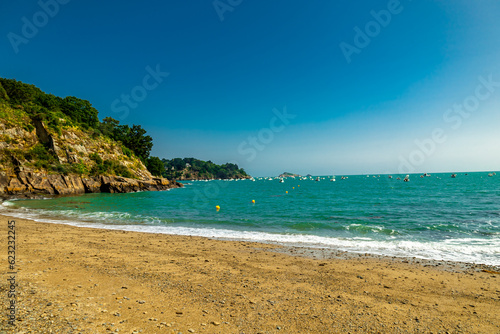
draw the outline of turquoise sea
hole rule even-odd
[[[40,221],[113,229],[198,236],[226,239],[255,241],[313,247],[324,247],[347,251],[383,255],[457,261],[500,266],[500,175],[489,176],[487,172],[457,174],[453,179],[450,173],[434,174],[428,177],[410,174],[410,182],[396,179],[397,175],[390,179],[388,175],[354,175],[342,180],[339,175],[333,183],[330,176],[306,178],[287,178],[281,183],[278,179],[258,178],[254,181],[249,180],[184,182],[185,187],[162,192],[145,192],[122,194],[88,194],[80,196],[51,198],[36,200],[13,200],[2,203],[0,213],[17,217],[31,218]]]

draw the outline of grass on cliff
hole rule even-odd
[[[5,103],[5,102],[0,100],[0,118],[3,124],[8,128],[12,128],[14,127],[21,128],[29,132],[30,132],[35,128],[31,124],[30,119],[25,112],[21,109],[13,108]]]
[[[1,150],[1,156],[0,163],[4,165],[14,165],[13,161],[17,160],[21,162],[25,161],[26,166],[35,168],[39,170],[44,170],[50,173],[54,173],[66,175],[73,174],[91,176],[110,175],[127,177],[128,178],[135,178],[128,168],[124,166],[117,160],[104,160],[96,153],[89,155],[95,164],[89,168],[88,166],[81,161],[77,163],[65,164],[59,162],[54,153],[49,150],[42,144],[38,143],[28,150],[14,149],[5,149]]]

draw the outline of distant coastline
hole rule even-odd
[[[166,159],[162,159],[164,169],[162,172],[162,176],[169,179],[182,180],[205,180],[228,179],[249,179],[252,177],[236,164],[228,163],[221,165],[216,164],[211,161],[205,161],[193,158],[175,158],[170,160]]]

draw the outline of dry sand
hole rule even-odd
[[[497,268],[407,259],[395,259],[343,253],[326,252],[247,242],[214,240],[203,238],[104,230],[34,222],[16,218],[16,324],[14,328],[8,324],[8,282],[7,243],[8,217],[0,216],[1,254],[0,333],[290,333],[500,333],[500,275]]]

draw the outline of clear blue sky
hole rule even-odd
[[[60,96],[70,95],[89,100],[99,111],[100,118],[111,116],[126,124],[141,124],[155,140],[152,154],[162,158],[193,157],[218,163],[235,162],[253,175],[275,175],[285,171],[307,174],[339,174],[495,170],[500,170],[500,27],[500,2],[492,0],[476,1],[343,1],[269,1],[251,0],[183,1],[133,1],[22,0],[1,3],[0,76],[34,84],[47,92]]]

